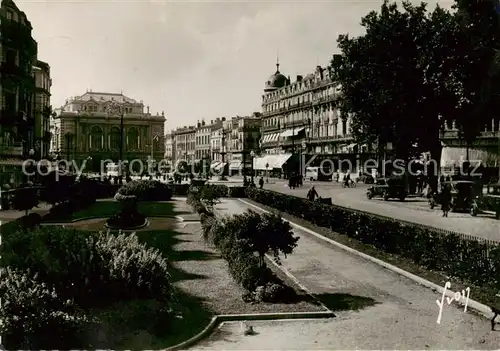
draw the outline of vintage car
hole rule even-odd
[[[386,201],[393,198],[398,199],[401,201],[404,201],[408,193],[407,194],[406,188],[404,182],[401,178],[380,178],[376,180],[375,184],[367,189],[367,198],[371,199],[375,197],[382,197]]]
[[[451,198],[450,207],[452,211],[468,211],[472,216],[476,216],[480,211],[480,199],[482,195],[482,184],[473,181],[461,180],[457,180],[455,181],[450,181],[441,183],[441,192],[432,195],[429,200],[429,207],[432,209],[441,204],[442,194],[442,189],[446,186],[450,188]]]
[[[479,203],[479,207],[481,211],[491,211],[495,212],[496,219],[500,219],[500,184],[499,183],[495,184],[490,184],[488,188],[488,194],[486,194],[480,199]]]

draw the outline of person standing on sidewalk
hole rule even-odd
[[[443,214],[443,217],[448,217],[448,213],[450,209],[451,197],[451,192],[450,188],[448,184],[446,184],[443,188],[441,195],[441,202]]]
[[[261,190],[262,188],[263,190],[264,180],[262,176],[259,180],[259,184]]]

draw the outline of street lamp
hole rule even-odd
[[[253,149],[250,153],[251,159],[251,184],[254,184],[254,162],[255,152]]]
[[[32,147],[28,152],[30,159],[29,163],[30,161],[29,167],[30,165],[30,171],[27,176],[27,182],[30,182],[30,175],[32,170],[31,167],[33,167],[33,157],[35,153],[35,151]]]

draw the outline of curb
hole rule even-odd
[[[271,263],[272,264],[289,278],[304,292],[308,295],[316,302],[328,312],[335,316],[332,311],[315,296],[309,289],[299,282],[300,281],[287,270],[281,266],[276,263],[272,258],[272,257],[267,254],[265,256]],[[214,208],[213,207],[213,211],[215,215],[220,217],[221,216],[220,211]],[[237,199],[241,201],[243,200]]]
[[[271,320],[315,319],[331,318],[336,316],[331,312],[323,311],[325,312],[300,312],[278,313],[248,314],[242,314],[220,315],[214,316],[206,327],[201,332],[189,339],[181,343],[162,350],[163,351],[185,350],[210,335],[218,325],[224,322],[242,321]]]
[[[312,235],[317,238],[327,242],[350,253],[361,257],[409,279],[417,283],[441,294],[445,291],[444,288],[423,278],[390,264],[344,245],[333,240],[325,237],[309,229],[289,221],[288,221],[292,226]],[[472,299],[469,299],[468,306],[482,315],[491,320],[494,314],[490,307]],[[256,208],[265,213],[270,213],[269,211],[241,199],[237,200],[248,206]],[[447,289],[445,295],[446,296],[452,298],[454,297],[454,292]],[[460,305],[464,306],[464,303],[459,302]]]

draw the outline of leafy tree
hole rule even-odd
[[[211,210],[216,204],[220,203],[220,198],[227,195],[225,192],[227,191],[227,187],[223,185],[224,186],[213,185],[207,184],[200,187],[199,190],[199,197],[201,202]]]
[[[338,36],[338,45],[343,54],[334,56],[331,65],[332,75],[340,84],[339,106],[345,119],[346,114],[352,114],[351,132],[358,142],[378,143],[380,147],[388,142],[394,143],[397,158],[407,161],[413,144],[424,137],[420,127],[428,117],[421,107],[421,103],[427,91],[420,67],[419,60],[426,37],[423,29],[427,23],[425,3],[415,7],[408,3],[403,3],[403,11],[399,10],[397,4],[384,3],[379,12],[372,11],[362,19],[361,23],[366,29],[366,34],[356,38],[351,38],[347,35]]]
[[[14,209],[21,211],[25,211],[25,214],[28,215],[31,209],[39,204],[39,199],[37,189],[33,187],[26,187],[24,188],[20,188],[15,191],[13,200],[12,202]]]
[[[235,234],[238,239],[244,240],[250,251],[254,252],[258,254],[261,268],[265,265],[264,259],[267,252],[272,252],[276,262],[280,265],[280,254],[286,255],[291,254],[297,245],[299,237],[294,237],[290,224],[282,219],[278,214],[259,214],[250,210],[243,214],[234,216],[234,220],[240,221],[239,230]]]
[[[337,41],[342,54],[334,56],[331,65],[333,78],[339,82],[341,92],[338,103],[343,115],[352,114],[353,120],[351,131],[358,142],[384,144],[389,141],[395,143],[396,158],[407,160],[417,143],[420,151],[431,151],[431,157],[439,163],[441,156],[439,133],[445,122],[456,119],[461,128],[463,137],[469,145],[492,116],[487,110],[499,111],[498,105],[499,79],[494,79],[499,73],[493,59],[498,42],[498,18],[493,15],[493,7],[489,0],[480,4],[473,0],[458,0],[457,11],[453,13],[438,7],[428,14],[425,4],[414,6],[405,2],[400,11],[397,5],[384,2],[379,12],[372,11],[362,19],[362,24],[366,29],[366,33],[356,39],[342,34]],[[431,186],[435,188],[437,176],[430,167]]]
[[[497,1],[491,0],[457,0],[454,7],[457,11],[455,15],[461,38],[457,52],[459,56],[457,60],[461,67],[459,78],[459,90],[460,100],[456,110],[456,119],[461,138],[465,141],[467,149],[467,162],[469,158],[469,148],[480,133],[491,121],[492,117],[498,117],[500,104],[499,100],[500,86],[498,74],[497,53],[500,48],[500,23],[498,14],[496,10]]]

